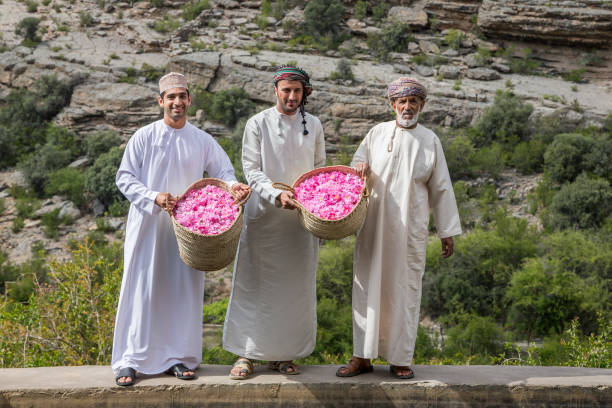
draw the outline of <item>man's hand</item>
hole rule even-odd
[[[173,196],[169,193],[158,193],[155,199],[155,204],[159,206],[170,214],[172,215],[172,212],[178,200],[178,197]]]
[[[453,253],[454,249],[454,242],[452,237],[446,237],[448,238],[443,238],[441,239],[442,249],[442,258],[446,258],[450,257]]]
[[[234,193],[236,198],[236,202],[238,202],[242,200],[250,192],[250,188],[248,185],[241,183],[236,183],[232,186],[232,190]]]
[[[298,208],[297,207],[294,200],[294,195],[292,192],[288,191],[284,191],[279,195],[279,199],[281,206],[281,208],[293,210],[293,209]]]
[[[355,163],[354,169],[355,169],[361,178],[365,177],[369,172],[369,167],[368,163],[365,162]]]

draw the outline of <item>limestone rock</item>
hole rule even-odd
[[[553,1],[545,0],[483,0],[479,11],[478,26],[489,38],[517,38],[551,43],[562,44],[608,45],[612,40],[612,9],[603,2],[598,0]]]
[[[438,72],[443,78],[448,79],[455,79],[459,78],[461,71],[459,67],[451,65],[442,65],[444,66],[440,66]]]
[[[431,15],[435,16],[441,29],[450,28],[458,28],[467,31],[472,28],[472,24],[470,21],[473,15],[477,15],[480,4],[482,0],[430,0],[426,2],[425,11]]]
[[[156,90],[137,84],[103,82],[93,84],[88,82],[77,86],[73,93],[70,105],[61,112],[55,122],[72,130],[88,132],[111,126],[125,135],[131,134],[138,128],[159,118],[159,108],[156,101]]]
[[[418,28],[423,28],[427,26],[428,22],[428,18],[427,14],[424,10],[420,9],[410,8],[412,7],[395,6],[390,9],[388,13],[388,19],[397,21],[401,23],[406,23],[413,27]]]
[[[436,44],[431,41],[425,40],[420,40],[419,42],[419,46],[422,52],[428,54],[428,53],[435,54],[441,53],[439,48]]]
[[[497,71],[487,68],[473,68],[467,70],[466,75],[467,77],[472,79],[486,81],[495,80],[501,78]]]
[[[431,67],[423,65],[415,65],[413,68],[415,72],[422,76],[427,77],[433,76],[435,72],[434,71]]]

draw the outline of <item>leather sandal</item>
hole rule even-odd
[[[400,366],[390,365],[389,367],[391,374],[395,377],[399,379],[409,379],[414,378],[414,371],[408,366]],[[409,374],[401,375],[397,372],[398,369],[403,370],[409,370]]]
[[[347,365],[340,367],[336,372],[336,376],[341,377],[351,377],[366,373],[373,372],[373,366],[369,362],[365,364],[361,364],[359,359],[355,358],[351,358]]]
[[[245,358],[238,358],[233,365],[233,369],[235,367],[239,367],[240,371],[238,375],[232,375],[231,370],[229,375],[230,379],[239,380],[243,380],[249,378],[253,373],[253,364],[249,359]]]
[[[135,369],[134,369],[130,367],[125,367],[120,369],[118,374],[115,378],[115,381],[117,385],[122,386],[131,386],[135,383],[136,373]],[[128,382],[119,382],[119,379],[123,377],[127,377],[131,380]]]
[[[182,363],[178,363],[169,368],[165,373],[169,375],[174,376],[179,379],[184,380],[191,380],[195,378],[195,373],[193,374],[185,375],[184,373],[188,371],[195,371],[188,368],[183,364]]]
[[[278,371],[282,374],[289,375],[295,375],[300,374],[300,370],[298,366],[291,361],[273,361],[268,363],[268,368],[272,370]],[[288,371],[291,367],[292,371]]]

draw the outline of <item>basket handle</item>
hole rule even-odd
[[[370,196],[370,192],[368,188],[368,180],[369,182],[367,175],[363,177],[364,183],[364,187],[363,194],[362,192],[363,197],[367,198]]]
[[[279,182],[274,182],[272,185],[274,188],[286,191],[289,191],[295,194],[294,188],[286,184]]]
[[[243,205],[247,202],[250,197],[252,193],[252,189],[249,189],[247,195],[240,200],[235,200],[234,203],[235,204],[239,206],[241,206]]]

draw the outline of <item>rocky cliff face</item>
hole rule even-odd
[[[319,116],[324,126],[328,152],[333,153],[344,143],[357,144],[374,124],[392,118],[386,97],[387,83],[402,75],[415,76],[428,87],[429,97],[421,120],[427,126],[464,126],[473,122],[493,99],[496,91],[510,86],[535,106],[535,115],[552,115],[577,124],[601,123],[612,108],[612,73],[610,62],[611,9],[606,2],[586,1],[553,1],[429,0],[389,2],[389,16],[409,22],[413,30],[412,39],[401,52],[391,53],[389,61],[381,62],[372,57],[365,40],[368,34],[381,31],[371,16],[362,21],[353,18],[354,1],[343,1],[346,7],[345,28],[353,37],[340,47],[350,51],[350,64],[355,80],[331,80],[330,76],[337,68],[342,53],[335,50],[320,52],[287,45],[292,33],[282,28],[303,20],[303,10],[298,7],[286,11],[281,18],[267,17],[265,28],[259,19],[261,1],[210,0],[211,8],[203,11],[191,22],[180,22],[181,2],[166,2],[162,8],[153,8],[148,1],[106,3],[81,0],[54,0],[53,4],[39,5],[35,13],[27,12],[25,4],[12,0],[4,0],[0,5],[0,30],[5,51],[0,54],[0,103],[12,89],[27,87],[43,75],[52,74],[77,82],[70,104],[54,120],[85,137],[94,130],[111,129],[119,131],[126,139],[139,127],[161,117],[156,100],[156,77],[171,70],[185,73],[191,83],[212,92],[233,87],[243,88],[260,109],[273,105],[272,70],[280,64],[294,61],[312,74],[314,90],[306,110]],[[531,48],[531,58],[541,63],[537,76],[512,73],[507,59],[493,56],[495,51],[514,48],[518,57],[524,48]],[[43,41],[33,49],[20,46],[21,37],[15,34],[15,26],[23,17],[42,16]],[[10,238],[10,225],[14,216],[10,209],[0,216],[3,243],[0,248],[18,257],[29,252]],[[452,48],[446,42],[447,31],[430,30],[433,18],[438,27],[463,29],[461,42]],[[200,116],[189,119],[218,137],[226,135],[229,130]],[[575,84],[561,80],[559,73],[584,67],[585,83]],[[22,233],[34,240],[42,228],[35,221],[26,225]],[[86,230],[95,228],[95,219],[86,213],[76,224]],[[586,53],[599,59],[601,67],[581,65],[580,59]],[[80,16],[88,14],[93,18],[91,24],[80,24]],[[486,36],[486,41],[474,31],[475,23]],[[575,44],[570,47],[549,45],[558,42]],[[153,30],[154,24],[161,24],[164,30]],[[487,50],[491,55],[480,56],[478,51]],[[569,107],[573,100],[581,111]],[[75,232],[67,227],[62,236]],[[525,44],[514,38],[531,40]]]
[[[612,41],[612,3],[598,0],[568,1],[526,0],[483,0],[478,12],[478,27],[488,36],[499,38],[515,38],[555,44],[578,44],[592,46],[604,46],[609,47]]]

